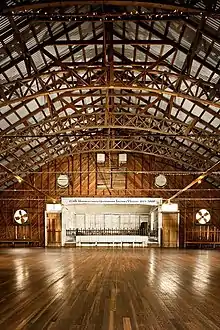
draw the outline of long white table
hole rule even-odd
[[[149,242],[148,237],[149,236],[118,235],[92,235],[88,236],[85,235],[81,236],[76,236],[76,246],[107,246],[111,245],[124,246],[129,246],[131,245],[136,246],[140,246],[144,247],[157,242]]]

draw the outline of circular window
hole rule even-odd
[[[68,175],[64,174],[60,174],[57,179],[57,184],[59,188],[67,188],[69,184],[69,180]]]
[[[165,176],[161,174],[155,177],[155,185],[160,188],[162,188],[166,186],[167,180]]]
[[[211,218],[211,216],[209,212],[209,211],[206,210],[206,209],[203,209],[199,210],[196,214],[196,219],[199,223],[200,224],[205,224],[209,222]]]
[[[25,222],[26,224],[28,220],[28,216],[26,211],[22,210],[17,210],[14,215],[14,218],[15,222],[21,225],[25,224]]]

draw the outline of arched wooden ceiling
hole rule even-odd
[[[171,158],[186,169],[194,169],[205,170],[219,161],[220,93],[220,39],[218,35],[220,27],[220,1],[192,1],[188,0],[176,1],[139,2],[127,1],[93,1],[93,5],[88,5],[88,1],[1,1],[0,15],[0,163],[19,175],[24,176],[26,172],[34,171],[50,160],[73,152],[106,150],[115,151],[119,150],[140,152]],[[11,181],[11,173],[0,175],[0,185],[3,190]],[[217,179],[215,185],[220,185]]]

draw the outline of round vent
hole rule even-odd
[[[211,216],[209,212],[205,209],[203,209],[199,210],[196,214],[196,220],[201,224],[205,224],[209,222],[211,218]]]
[[[26,224],[28,220],[28,216],[26,211],[22,210],[17,210],[14,215],[14,218],[15,222],[16,222],[21,225],[25,224],[25,222]]]
[[[167,180],[165,176],[161,174],[155,177],[155,185],[160,188],[162,188],[166,186],[167,182]]]
[[[68,175],[64,174],[60,174],[57,179],[57,184],[59,188],[67,188],[69,184],[69,180]]]

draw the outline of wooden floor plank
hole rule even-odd
[[[0,329],[11,330],[101,330],[167,330],[201,329],[208,330],[220,329],[220,251],[207,250],[143,249],[78,248],[80,249],[0,249]]]

